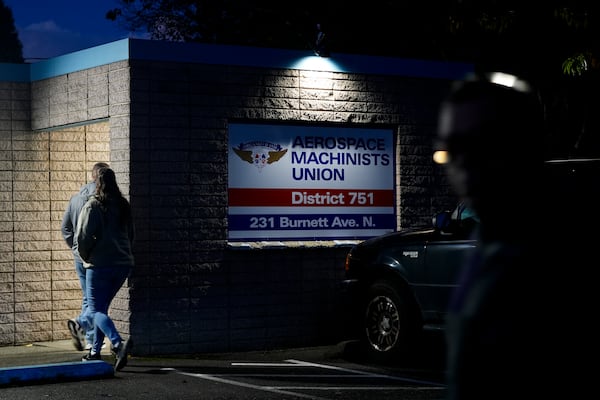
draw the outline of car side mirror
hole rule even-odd
[[[432,224],[434,228],[441,231],[446,229],[450,226],[451,222],[451,213],[448,211],[441,211],[443,212],[436,213],[432,218]]]

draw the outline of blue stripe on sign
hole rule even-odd
[[[292,230],[308,230],[313,231],[334,229],[339,230],[349,229],[353,230],[360,229],[383,229],[387,230],[394,229],[396,223],[394,214],[365,214],[361,215],[353,214],[304,214],[296,215],[292,214],[258,215],[253,215],[229,215],[228,219],[229,223],[229,231],[268,231],[275,230],[279,231]]]

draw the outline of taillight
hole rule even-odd
[[[351,253],[348,253],[345,260],[344,268],[346,272],[349,270],[349,266],[351,257],[352,257]]]

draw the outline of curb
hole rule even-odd
[[[5,386],[14,386],[26,384],[40,383],[60,381],[107,377],[114,377],[114,370],[112,365],[100,360],[94,360],[83,362],[73,362],[49,364],[36,365],[16,367],[0,368],[0,387]]]

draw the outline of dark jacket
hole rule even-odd
[[[110,200],[104,205],[93,195],[83,207],[79,217],[79,221],[75,235],[75,247],[84,263],[85,268],[118,266],[131,267],[135,264],[132,249],[134,238],[134,228],[131,216],[124,223],[120,219],[120,211],[116,200]]]

